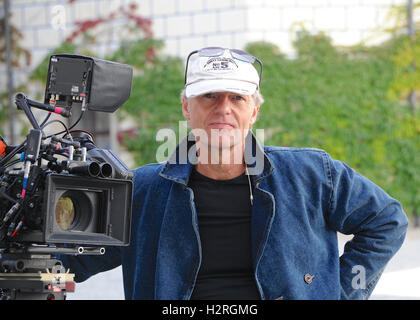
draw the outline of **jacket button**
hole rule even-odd
[[[305,273],[304,280],[307,284],[311,284],[314,277],[314,275],[306,274]]]

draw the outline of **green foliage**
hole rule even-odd
[[[270,43],[258,42],[248,44],[246,50],[259,57],[264,63],[262,91],[266,101],[262,107],[255,128],[265,129],[265,144],[270,145],[323,148],[335,158],[342,160],[373,181],[402,202],[407,214],[420,205],[420,171],[420,159],[417,155],[420,149],[420,113],[411,114],[407,105],[401,105],[387,96],[395,82],[396,70],[395,55],[404,40],[399,37],[377,47],[356,47],[337,50],[325,34],[312,35],[302,30],[298,35],[295,43],[297,59],[287,59],[276,46]],[[127,136],[124,143],[134,155],[137,165],[156,161],[156,150],[162,142],[156,142],[156,132],[162,128],[171,128],[177,131],[178,121],[183,120],[179,98],[183,83],[183,65],[179,59],[167,57],[157,57],[153,64],[140,63],[141,72],[134,80],[131,98],[120,111],[124,114],[135,117],[139,136]],[[114,58],[125,63],[132,60],[139,49],[121,50]],[[132,49],[143,44],[133,44]]]
[[[402,37],[404,38],[400,46],[392,57],[394,63],[396,68],[395,72],[395,76],[389,90],[389,98],[397,100],[401,98],[406,98],[412,89],[416,90],[420,90],[420,40],[418,37],[411,39],[408,37]],[[417,66],[417,68],[413,68],[413,66]]]
[[[13,67],[20,67],[24,64],[21,62],[25,61],[25,66],[28,67],[31,62],[31,55],[30,51],[22,46],[22,43],[24,38],[23,34],[19,31],[17,27],[10,23],[12,14],[9,13],[9,29],[10,35],[11,49],[13,53],[9,58],[11,59],[11,63]],[[5,16],[0,19],[0,63],[6,64],[7,59],[6,44],[6,39],[5,20]]]
[[[403,106],[387,98],[387,93],[395,80],[396,68],[394,56],[402,40],[393,40],[379,47],[358,47],[340,51],[333,47],[329,38],[322,34],[312,35],[302,30],[298,35],[295,45],[298,57],[293,60],[287,59],[279,53],[279,49],[265,43],[257,43],[249,44],[246,49],[251,53],[259,56],[265,63],[261,88],[266,101],[260,110],[259,118],[254,127],[265,129],[265,145],[271,145],[321,148],[330,153],[332,157],[344,161],[361,173],[379,185],[397,199],[401,200],[407,212],[411,212],[415,207],[420,206],[420,158],[418,154],[420,150],[420,112],[412,116],[407,105]]]
[[[56,54],[64,53],[71,54],[75,53],[77,47],[73,44],[68,42],[63,42],[60,46],[48,54],[41,62],[32,72],[30,76],[30,80],[35,81],[42,82],[40,83],[45,84],[47,76],[50,56]]]
[[[264,129],[266,145],[305,147],[316,147],[326,150],[334,158],[344,161],[377,184],[401,202],[408,214],[420,206],[420,127],[420,112],[411,113],[408,104],[398,101],[407,94],[409,88],[420,89],[420,74],[411,70],[412,59],[418,64],[420,55],[417,41],[414,46],[405,36],[397,35],[387,42],[371,48],[361,45],[345,48],[336,48],[328,36],[321,33],[313,35],[304,30],[297,32],[294,44],[298,56],[294,59],[286,58],[276,45],[265,42],[248,43],[246,50],[260,58],[264,64],[262,83],[262,92],[265,98],[255,129]],[[121,47],[106,59],[128,64],[135,67],[131,97],[117,113],[122,118],[129,116],[135,123],[134,131],[124,135],[123,144],[133,154],[137,166],[156,161],[156,151],[163,143],[156,139],[157,130],[170,127],[181,138],[177,122],[183,120],[179,95],[183,85],[184,66],[181,59],[160,55],[159,51],[163,46],[163,42],[148,37],[122,43]],[[49,55],[34,72],[31,79],[45,82]],[[66,42],[54,52],[87,54],[82,47]]]
[[[420,91],[420,39],[418,35],[420,28],[420,2],[413,3],[413,29],[418,32],[411,36],[406,34],[409,29],[408,9],[407,4],[393,5],[389,11],[386,21],[392,21],[392,27],[382,28],[385,33],[393,35],[394,39],[397,39],[398,43],[391,55],[395,66],[395,75],[388,91],[388,98],[394,100],[406,100],[411,90]]]
[[[146,38],[141,40],[133,41],[125,41],[121,44],[120,48],[107,58],[109,60],[127,64],[137,68],[143,69],[150,64],[151,60],[155,58],[154,55],[155,50],[161,50],[164,46],[163,41],[150,38]]]
[[[184,120],[181,112],[180,93],[183,87],[183,77],[184,67],[181,59],[171,57],[156,55],[152,62],[146,60],[141,58],[141,54],[145,54],[151,48],[157,50],[162,47],[162,43],[157,41],[150,40],[146,42],[141,40],[124,46],[113,55],[113,60],[133,65],[137,67],[135,76],[133,80],[131,95],[129,99],[119,111],[119,115],[123,117],[129,115],[137,124],[137,136],[126,136],[124,141],[125,145],[133,154],[136,162],[139,165],[152,162],[156,162],[156,150],[162,142],[156,141],[156,134],[160,128],[170,128],[177,132],[178,130],[178,121]]]
[[[17,27],[10,23],[10,16],[9,19],[9,27],[11,46],[11,50],[13,53],[10,57],[11,66],[15,68],[26,67],[30,66],[31,60],[31,55],[30,51],[22,46],[23,41],[24,37]],[[6,135],[6,127],[8,116],[8,110],[9,104],[7,91],[0,91],[0,135]],[[0,19],[0,64],[3,64],[6,68],[7,56],[6,48],[5,27],[5,16]],[[21,86],[16,88],[16,92],[21,91],[25,86]]]

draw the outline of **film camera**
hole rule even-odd
[[[68,254],[104,254],[106,246],[124,246],[129,244],[132,194],[132,174],[123,162],[110,150],[100,149],[95,146],[92,134],[84,130],[73,130],[86,111],[114,112],[130,97],[132,78],[132,67],[123,64],[77,55],[58,54],[50,57],[44,103],[30,100],[22,93],[15,94],[16,107],[25,113],[32,126],[23,143],[17,146],[8,146],[1,138],[0,143],[0,289],[0,299],[64,299],[67,292],[74,291],[74,275],[65,270],[60,260],[55,259],[55,255]],[[81,111],[78,119],[68,127],[60,120],[48,121],[52,113],[71,118],[72,110]],[[53,123],[60,123],[65,130],[47,136],[43,130]],[[32,112],[31,107],[48,111],[45,118],[40,125]]]

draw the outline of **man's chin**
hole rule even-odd
[[[239,139],[231,135],[219,135],[217,138],[213,137],[213,139],[211,139],[209,144],[210,148],[215,149],[225,150],[226,149],[230,149],[241,142]]]
[[[238,145],[244,144],[245,136],[241,131],[237,129],[230,129],[232,130],[224,129],[219,130],[211,130],[211,132],[205,131],[196,131],[196,139],[203,148],[211,149],[212,152],[218,150],[222,151],[225,150],[229,150]]]

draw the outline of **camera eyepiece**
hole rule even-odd
[[[100,166],[100,176],[106,178],[108,178],[112,177],[113,173],[113,169],[111,165],[108,163],[101,163]]]
[[[68,172],[72,174],[76,174],[87,175],[93,177],[98,177],[101,172],[101,168],[98,162],[92,161],[83,162],[79,161],[75,161],[73,162],[69,162],[68,165]]]

